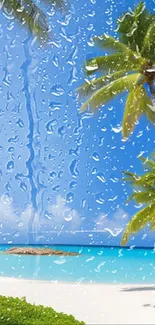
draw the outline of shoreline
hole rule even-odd
[[[78,285],[102,286],[120,286],[118,287],[127,286],[133,287],[137,286],[142,287],[155,286],[155,283],[137,283],[139,282],[133,283],[128,282],[126,283],[121,283],[117,282],[113,283],[107,282],[97,282],[75,281],[76,282],[71,281],[67,282],[69,281],[50,280],[44,280],[28,278],[19,277],[15,277],[1,276],[0,274],[0,281],[1,283],[1,279],[6,280],[11,280],[29,282],[43,283],[57,284],[70,285]]]
[[[142,285],[138,284],[125,284],[121,285],[117,284],[100,284],[80,283],[56,282],[37,280],[22,279],[16,278],[0,277],[0,295],[16,297],[26,297],[27,302],[53,307],[56,311],[71,314],[78,320],[83,321],[87,324],[96,324],[100,325],[107,324],[154,324],[155,316],[155,284],[146,284]]]

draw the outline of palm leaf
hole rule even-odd
[[[144,88],[142,85],[140,85],[131,90],[131,91],[128,96],[126,103],[125,111],[122,124],[122,131],[123,137],[128,137],[131,132],[133,131],[134,127],[138,120],[141,115],[147,113],[147,110],[150,110],[148,105],[151,105],[151,101]]]
[[[143,46],[141,53],[146,57],[147,57],[151,60],[154,60],[155,58],[155,22],[153,22],[148,29],[145,36]]]
[[[138,158],[143,162],[143,163],[145,166],[145,167],[153,169],[155,169],[155,162],[152,158],[152,160],[150,160],[147,158],[141,156],[141,157]]]
[[[86,60],[85,64],[86,74],[89,75],[101,71],[112,73],[115,71],[126,70],[132,71],[133,70],[141,70],[144,64],[145,65],[146,64],[146,60],[140,57],[132,55],[127,55],[119,52],[106,56],[97,57],[92,59]]]
[[[134,51],[129,47],[125,44],[114,38],[106,34],[102,36],[98,36],[93,38],[94,42],[94,44],[99,46],[103,49],[106,49],[112,51],[117,51],[123,53],[130,58],[133,62],[136,60],[138,60],[142,65],[144,64],[146,60],[136,51]]]
[[[155,182],[155,173],[150,172],[148,173],[143,174],[145,175],[140,176],[128,172],[124,172],[125,175],[130,176],[128,177],[123,178],[123,181],[127,181],[131,183],[134,187],[141,188],[142,188],[151,192],[151,193],[155,193],[155,189],[151,186],[154,186]]]
[[[145,186],[150,186],[148,185],[154,186],[155,184],[155,173],[151,171],[152,172],[147,173],[143,175],[142,174],[140,181],[142,185],[143,183],[144,181]]]
[[[130,11],[123,14],[117,21],[118,25],[117,31],[120,33],[120,40],[125,44],[126,44],[132,49],[136,51],[141,51],[143,46],[144,39],[146,34],[146,32],[151,24],[155,21],[155,15],[151,13],[149,13],[145,7],[145,3],[144,2],[140,2],[136,8],[132,12]]]
[[[149,191],[134,192],[130,197],[129,196],[128,202],[133,199],[134,199],[137,204],[148,204],[152,202],[153,201],[155,201],[155,189],[153,192]]]
[[[85,111],[89,106],[91,107],[92,111],[94,111],[104,104],[111,100],[114,97],[122,92],[131,90],[132,89],[136,86],[136,84],[141,76],[141,74],[137,73],[133,74],[131,74],[124,77],[118,79],[110,83],[104,87],[97,91],[82,105],[81,110],[81,111]]]
[[[124,173],[123,171],[124,175],[129,176],[128,178],[132,181],[133,180],[138,180],[140,177],[137,175],[128,171],[124,171]],[[124,179],[123,178],[123,180],[124,180]]]
[[[111,51],[117,51],[127,53],[125,54],[133,53],[133,51],[124,44],[122,43],[118,40],[106,34],[105,34],[101,36],[97,36],[93,38],[94,44],[102,48],[103,49],[107,49]]]
[[[152,220],[150,227],[150,231],[155,231],[155,217],[153,217]]]
[[[135,233],[143,229],[147,224],[152,222],[152,219],[155,214],[155,203],[154,203],[149,206],[145,207],[140,211],[136,214],[132,218],[127,225],[126,229],[125,230],[122,238],[121,245],[126,245],[129,239],[129,237],[130,235]]]
[[[81,97],[86,97],[94,92],[106,84],[121,77],[125,75],[127,71],[125,70],[121,70],[117,72],[115,72],[112,74],[111,74],[97,78],[94,80],[89,80],[77,89],[77,91]]]
[[[35,33],[39,38],[47,39],[48,29],[48,27],[45,14],[30,0],[24,0],[20,2],[17,0],[0,0],[0,5],[1,3],[2,8],[8,11],[12,11],[15,17],[20,21],[21,21],[22,25],[26,25],[28,27],[30,31]]]
[[[131,183],[133,185],[139,187],[145,186],[149,186],[149,183],[155,176],[152,172],[148,173],[143,174],[145,175],[139,176],[136,174],[129,172],[124,172],[124,175],[128,176],[129,177],[124,177],[123,180],[123,181],[127,181]]]

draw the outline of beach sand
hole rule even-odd
[[[74,315],[76,319],[85,321],[86,324],[155,324],[155,285],[122,285],[90,284],[54,283],[42,281],[24,280],[21,279],[7,278],[0,277],[0,295],[16,297],[21,297],[25,296],[28,302],[49,306],[53,307],[56,311]]]

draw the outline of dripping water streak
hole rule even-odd
[[[34,240],[33,229],[33,224],[35,216],[35,212],[37,209],[36,197],[37,195],[37,189],[35,185],[34,177],[33,172],[33,165],[34,157],[35,157],[33,145],[34,127],[34,123],[32,110],[31,105],[31,97],[29,89],[29,67],[31,63],[31,56],[29,51],[30,37],[29,37],[24,41],[24,45],[25,61],[21,67],[24,83],[24,88],[23,88],[25,95],[26,102],[26,106],[29,124],[29,132],[27,136],[28,140],[27,148],[29,149],[29,157],[27,161],[26,162],[28,173],[27,177],[28,177],[31,187],[31,201],[33,209],[32,208],[32,213],[31,217],[29,221],[29,242],[31,242]]]

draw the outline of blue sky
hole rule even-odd
[[[78,112],[80,106],[75,90],[84,80],[84,73],[82,67],[85,58],[101,54],[100,49],[92,47],[91,36],[105,34],[115,35],[116,18],[130,7],[126,0],[109,1],[82,0],[74,1],[65,17],[58,14],[53,15],[49,7],[37,2],[40,7],[47,13],[47,18],[55,36],[52,42],[44,47],[40,46],[25,28],[21,27],[10,15],[0,11],[0,72],[1,76],[0,89],[1,106],[0,111],[0,130],[1,134],[0,153],[0,216],[0,243],[65,243],[119,245],[123,227],[129,219],[138,209],[133,202],[127,207],[125,202],[132,189],[121,182],[122,171],[128,169],[135,172],[142,172],[142,167],[137,157],[142,154],[147,157],[154,148],[154,129],[146,119],[142,118],[134,133],[127,142],[123,141],[121,134],[121,123],[126,96],[122,95],[105,106],[93,117],[88,113],[81,116]],[[154,245],[155,234],[148,235],[146,231],[130,240],[130,245]],[[148,10],[154,8],[154,1],[147,1]],[[133,1],[129,2],[131,9],[138,1]]]

